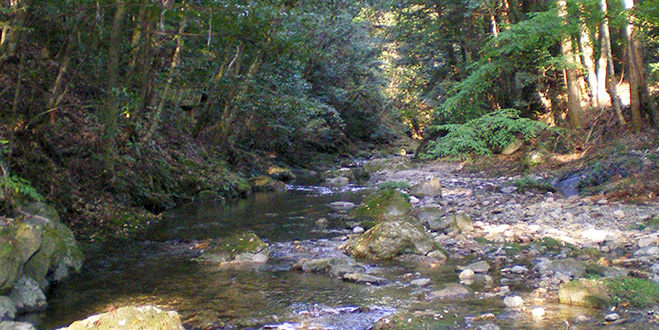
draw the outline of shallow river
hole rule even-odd
[[[473,317],[490,312],[497,314],[497,324],[503,328],[518,329],[565,329],[564,319],[573,319],[578,314],[590,314],[594,311],[556,305],[545,305],[548,317],[533,320],[528,313],[506,311],[501,304],[501,298],[427,302],[424,298],[435,285],[458,281],[454,264],[431,269],[421,269],[390,265],[371,265],[366,272],[390,279],[390,285],[372,286],[344,282],[326,275],[300,273],[288,270],[293,263],[303,257],[312,258],[329,257],[348,258],[337,248],[349,232],[339,217],[330,213],[327,204],[333,201],[351,201],[358,203],[368,191],[354,188],[340,191],[318,188],[291,187],[287,192],[256,195],[228,206],[214,205],[184,208],[170,214],[140,242],[105,247],[86,252],[87,261],[81,273],[51,288],[48,300],[48,311],[32,319],[42,330],[64,326],[93,314],[132,304],[153,304],[165,309],[178,311],[187,329],[282,329],[313,328],[347,330],[369,329],[377,319],[401,310],[412,310],[446,320],[447,328],[465,328],[480,324],[471,321]],[[230,268],[200,263],[193,260],[196,250],[191,248],[195,241],[229,235],[238,229],[251,230],[270,244],[270,259],[266,265]],[[433,284],[423,288],[410,285],[410,276],[430,278]],[[328,219],[326,226],[319,226],[316,221],[322,218]]]

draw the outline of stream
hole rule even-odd
[[[360,202],[370,190],[358,187],[336,188],[290,186],[288,191],[255,195],[228,205],[189,206],[170,213],[139,242],[100,247],[87,251],[84,269],[69,280],[52,286],[49,292],[48,310],[29,319],[41,329],[56,329],[95,313],[106,312],[122,306],[150,304],[178,312],[186,329],[309,329],[366,330],[383,317],[402,311],[413,311],[414,315],[425,315],[442,322],[442,329],[472,328],[479,324],[478,315],[496,313],[497,325],[505,329],[565,328],[565,320],[581,315],[594,315],[597,311],[570,306],[547,303],[544,307],[548,316],[540,319],[533,319],[529,313],[507,310],[499,297],[484,298],[477,294],[475,298],[454,300],[426,300],[427,295],[437,284],[457,282],[456,260],[435,268],[386,264],[368,265],[366,272],[389,279],[388,284],[380,286],[350,283],[324,274],[304,273],[289,270],[291,265],[302,258],[350,258],[337,249],[351,232],[340,215],[330,213],[327,204],[334,201]],[[270,260],[264,265],[223,266],[196,262],[194,244],[200,240],[224,237],[239,229],[251,230],[269,244]],[[411,285],[410,279],[422,277],[432,279],[430,287]],[[477,292],[487,291],[477,282],[470,287]],[[317,223],[320,218],[327,219],[322,226]],[[523,282],[514,290],[525,290]]]

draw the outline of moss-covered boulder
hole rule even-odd
[[[366,219],[373,220],[377,222],[393,220],[398,220],[409,215],[410,215],[412,208],[407,196],[395,189],[386,189],[384,190],[378,191],[366,197],[361,204],[350,212],[350,216],[360,219]]]
[[[347,252],[358,258],[374,260],[388,260],[404,254],[412,254],[425,255],[437,247],[430,236],[425,232],[421,226],[405,221],[389,221],[383,222],[370,229],[359,237],[349,242],[346,246]]]
[[[286,187],[284,182],[279,181],[267,176],[257,176],[250,179],[249,181],[253,191],[256,192],[264,192],[285,191]]]
[[[598,308],[602,308],[609,304],[612,300],[605,285],[600,281],[584,279],[581,279],[569,282],[561,286],[558,292],[558,298],[561,303],[580,306]]]
[[[102,330],[118,329],[153,330],[169,329],[170,330],[184,329],[177,311],[165,311],[153,306],[131,307],[122,307],[110,312],[91,316],[83,320],[74,322],[68,327],[59,330],[86,330],[92,328]]]
[[[206,243],[197,260],[202,262],[223,264],[228,263],[265,263],[268,259],[268,245],[253,233],[245,232],[235,234],[224,238],[210,241]]]
[[[70,272],[77,272],[82,266],[84,258],[81,250],[77,243],[71,230],[61,223],[57,222],[40,222],[40,220],[35,218],[24,219],[29,225],[42,227],[42,243],[38,250],[29,259],[25,264],[25,274],[37,280],[44,289],[47,280],[54,281],[59,281],[69,276]]]
[[[20,276],[22,271],[23,261],[21,255],[14,242],[9,235],[9,231],[5,229],[0,229],[0,294],[6,293]]]

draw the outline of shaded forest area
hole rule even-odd
[[[586,150],[591,143],[607,144],[623,132],[642,137],[643,143],[657,147],[656,124],[659,120],[651,88],[659,78],[659,6],[656,1],[543,0],[347,1],[284,0],[248,1],[100,0],[65,1],[3,0],[1,14],[3,25],[0,47],[0,213],[10,215],[26,199],[42,199],[55,205],[78,234],[88,238],[127,237],[139,232],[162,211],[198,199],[225,200],[250,193],[263,177],[281,178],[281,167],[329,169],[337,156],[352,157],[389,153],[401,138],[424,139],[418,158],[467,158],[500,152],[517,139],[550,152],[568,153]]]

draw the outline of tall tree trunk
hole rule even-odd
[[[611,102],[614,108],[620,125],[626,125],[626,121],[622,113],[621,104],[617,90],[617,85],[615,77],[615,73],[612,56],[611,47],[610,33],[608,21],[608,10],[606,0],[600,0],[600,8],[604,18],[601,27],[601,40],[602,50],[601,54],[606,58],[607,75],[606,84],[610,96]]]
[[[628,18],[624,32],[627,44],[625,52],[625,59],[629,73],[630,93],[632,116],[632,126],[635,133],[639,133],[642,125],[642,111],[647,113],[650,124],[654,125],[654,117],[655,113],[654,105],[650,100],[650,94],[648,90],[646,79],[645,65],[642,55],[642,44],[637,36],[637,32],[630,19]],[[623,4],[630,15],[634,5],[634,0],[623,0]]]
[[[104,111],[102,116],[104,125],[103,143],[104,147],[104,159],[107,172],[113,179],[114,175],[114,166],[116,151],[116,141],[117,121],[119,105],[118,91],[119,87],[119,65],[121,42],[121,38],[125,8],[124,0],[117,0],[112,29],[111,41],[109,46],[108,55],[107,75],[108,79],[106,91],[107,97]]]
[[[581,32],[579,42],[582,55],[582,63],[586,71],[586,78],[588,85],[590,97],[590,103],[592,107],[597,107],[599,103],[598,100],[598,81],[595,69],[594,56],[593,42],[588,28],[584,22],[581,23]]]
[[[564,72],[566,82],[568,97],[568,120],[572,128],[581,128],[583,125],[583,109],[581,105],[581,97],[578,84],[577,77],[575,60],[573,50],[572,38],[568,35],[564,39],[561,46],[563,56],[565,57],[566,65]],[[559,9],[559,15],[566,21],[567,13],[567,7],[566,0],[560,0],[557,2]]]
[[[172,84],[175,77],[177,68],[180,62],[181,53],[183,46],[183,33],[187,25],[187,19],[184,18],[180,23],[178,33],[176,37],[176,48],[171,63],[164,91],[163,91],[149,130],[147,134],[142,141],[144,143],[149,141],[155,133],[158,127],[166,101],[170,98],[170,95],[173,88]]]

